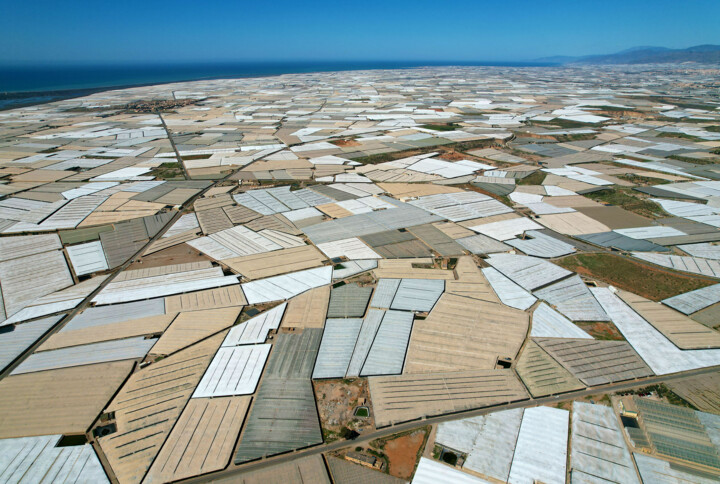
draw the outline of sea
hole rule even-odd
[[[93,93],[111,89],[176,82],[213,79],[258,77],[283,74],[376,69],[403,69],[427,66],[494,66],[517,67],[544,67],[556,65],[545,63],[492,62],[450,62],[355,61],[351,62],[335,61],[318,62],[261,62],[158,64],[76,65],[46,65],[0,66],[0,110],[33,105],[88,95]]]

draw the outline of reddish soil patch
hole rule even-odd
[[[185,244],[180,245],[168,248],[143,257],[138,261],[133,262],[128,268],[129,270],[156,267],[168,265],[202,261],[213,261],[209,258],[196,250]]]
[[[456,151],[449,151],[441,154],[438,158],[449,161],[458,161],[466,159],[471,159],[472,157]]]
[[[577,323],[583,330],[596,339],[601,340],[624,340],[620,332],[614,324],[607,322],[591,322],[589,323]]]
[[[412,477],[426,436],[426,430],[417,430],[412,433],[404,435],[395,439],[386,441],[383,450],[389,461],[388,468],[388,473],[393,476],[403,479],[408,479]]]
[[[353,147],[362,145],[358,142],[353,140],[348,139],[346,140],[332,140],[330,141],[331,143],[341,147]]]
[[[600,110],[595,112],[599,115],[605,116],[622,119],[623,118],[645,118],[646,115],[644,113],[633,111]]]
[[[556,141],[554,137],[549,135],[545,135],[529,132],[523,132],[522,135],[523,138],[529,138],[540,139]]]

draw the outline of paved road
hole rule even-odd
[[[172,148],[176,156],[176,160],[180,167],[186,180],[190,180],[188,173],[180,155],[170,131],[166,124],[164,119],[161,113],[157,112],[158,117],[159,117],[163,127],[165,130]]]
[[[483,415],[497,411],[531,407],[568,401],[592,395],[611,393],[640,388],[685,377],[720,371],[720,365],[712,367],[661,376],[654,376],[593,387],[587,389],[539,398],[532,398],[520,401],[475,409],[434,417],[420,419],[379,429],[374,432],[362,435],[353,441],[342,440],[276,456],[267,458],[237,466],[232,463],[228,469],[203,476],[181,481],[185,483],[194,483],[223,481],[228,482],[245,472],[263,469],[271,466],[288,462],[299,458],[332,451],[369,442],[378,438],[385,437],[422,426]]]

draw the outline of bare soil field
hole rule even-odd
[[[341,139],[337,140],[332,140],[330,141],[331,143],[341,147],[348,147],[361,146],[361,143],[358,142],[350,139]]]
[[[326,442],[337,440],[341,438],[344,429],[353,430],[361,434],[375,430],[374,417],[371,405],[367,379],[363,378],[355,379],[329,380],[313,381],[314,389],[323,432]],[[369,407],[370,413],[369,417],[360,418],[354,416],[354,411],[363,397],[365,401],[365,406]]]
[[[576,324],[582,329],[590,335],[599,340],[625,340],[615,325],[609,322],[581,322]]]
[[[422,428],[395,438],[391,440],[381,440],[375,441],[377,447],[381,448],[383,453],[387,456],[388,462],[388,473],[393,476],[403,479],[409,479],[413,474],[425,443],[428,432],[428,428]]]
[[[686,292],[715,284],[712,280],[687,275],[654,267],[631,259],[612,254],[579,254],[559,259],[556,263],[565,268],[587,277],[597,279],[652,300],[657,301]]]
[[[204,261],[213,261],[209,258],[196,250],[185,244],[180,245],[168,248],[143,257],[138,261],[132,263],[127,270],[147,268],[176,264]]]

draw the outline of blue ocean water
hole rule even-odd
[[[343,62],[339,61],[274,62],[189,64],[86,65],[0,66],[0,109],[23,105],[34,104],[72,97],[110,88],[207,79],[252,77],[296,73],[375,69],[395,69],[428,66],[453,65],[514,66],[547,66],[553,64],[485,62],[471,63],[365,61]]]

